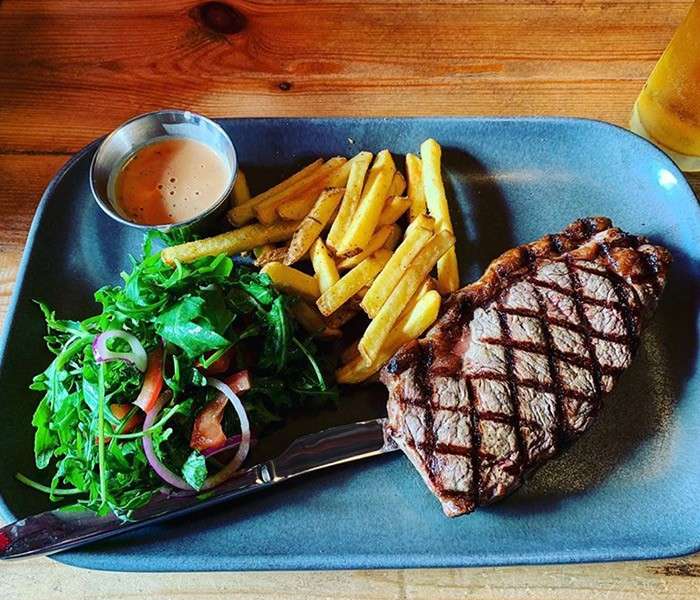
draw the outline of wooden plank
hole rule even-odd
[[[73,569],[45,558],[5,564],[1,567],[3,600],[25,600],[30,589],[32,599],[57,600],[146,598],[153,600],[224,598],[232,600],[256,600],[262,598],[281,600],[331,599],[336,600],[561,600],[696,600],[700,591],[700,557],[690,559],[612,564],[498,568],[386,571],[219,573],[182,573],[125,574]]]
[[[73,151],[136,113],[168,106],[186,107],[213,115],[328,115],[531,114],[582,115],[626,124],[631,106],[643,82],[686,9],[689,2],[635,1],[537,3],[494,1],[432,3],[424,2],[239,2],[233,17],[202,17],[190,2],[138,0],[89,3],[76,0],[7,0],[0,4],[0,89],[0,151]],[[211,31],[222,24],[241,31],[227,35]]]
[[[4,321],[24,245],[34,212],[46,185],[68,157],[60,155],[0,155],[0,310],[0,324]]]
[[[44,189],[56,172],[69,157],[65,155],[0,155],[0,251],[7,249],[14,252],[20,251],[24,245],[31,221]]]

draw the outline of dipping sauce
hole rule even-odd
[[[136,151],[124,164],[116,176],[113,187],[115,203],[126,218],[136,223],[147,225],[158,225],[184,222],[201,214],[215,205],[226,191],[231,181],[231,172],[224,160],[217,152],[202,142],[187,138],[170,137],[156,141]]]

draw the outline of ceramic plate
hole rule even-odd
[[[700,256],[700,221],[697,201],[680,172],[659,150],[623,130],[597,122],[566,119],[227,119],[220,121],[233,140],[254,191],[274,183],[315,157],[389,148],[400,157],[431,135],[443,145],[446,182],[458,236],[458,250],[464,283],[477,277],[490,260],[506,249],[558,230],[578,216],[607,215],[623,229],[647,236],[671,249],[675,258],[668,287],[636,359],[607,400],[597,424],[568,453],[540,469],[522,489],[504,501],[466,517],[447,519],[406,458],[398,454],[323,472],[247,499],[57,556],[61,562],[97,569],[158,571],[423,567],[593,561],[651,558],[689,553],[700,548],[700,408],[698,362],[698,260]],[[49,508],[45,497],[18,484],[13,477],[17,470],[40,477],[33,469],[31,414],[40,397],[26,390],[34,373],[43,369],[49,358],[42,344],[43,322],[32,298],[47,300],[61,315],[86,316],[95,310],[91,293],[104,284],[117,281],[130,253],[139,254],[141,235],[108,219],[94,203],[88,185],[88,167],[97,143],[93,143],[77,154],[50,183],[35,216],[5,326],[0,369],[0,488],[2,517],[7,520]],[[378,387],[373,400],[346,398],[338,412],[319,415],[305,423],[306,428],[382,414],[383,400]],[[277,445],[293,435],[289,431],[277,434]]]

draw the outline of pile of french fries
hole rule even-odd
[[[441,147],[430,138],[420,146],[420,156],[406,154],[406,177],[398,170],[388,149],[374,155],[363,150],[349,160],[343,157],[316,160],[287,179],[259,195],[251,197],[243,173],[239,172],[227,220],[237,229],[209,238],[164,249],[161,257],[168,263],[190,262],[203,256],[254,251],[257,263],[279,289],[301,299],[293,306],[295,317],[305,328],[322,337],[341,337],[343,325],[363,310],[370,320],[363,334],[343,351],[336,377],[340,383],[361,383],[376,373],[402,345],[420,336],[438,317],[442,296],[458,289],[459,279],[455,240],[441,173]],[[306,261],[311,264],[305,271],[297,267]]]

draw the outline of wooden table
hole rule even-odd
[[[228,5],[182,0],[0,0],[0,312],[4,315],[30,221],[44,185],[73,152],[134,114],[164,107],[186,107],[214,116],[370,115],[572,115],[603,119],[624,126],[638,91],[691,2],[687,0],[622,0],[598,2],[583,0],[472,0],[467,2],[387,1],[256,2],[229,0]],[[628,598],[700,598],[700,555],[683,559],[603,565],[439,570],[338,572],[123,575],[72,569],[46,559],[0,565],[1,598],[116,598],[137,596],[154,599],[204,597],[377,599],[384,598],[557,599]]]

